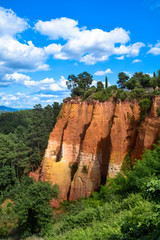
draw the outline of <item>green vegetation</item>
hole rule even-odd
[[[59,190],[57,185],[52,186],[48,183],[40,181],[36,182],[31,178],[27,177],[30,171],[35,171],[40,165],[48,140],[49,135],[56,121],[61,105],[55,103],[44,108],[39,104],[35,106],[33,110],[26,110],[17,112],[0,114],[0,238],[4,239],[10,237],[15,240],[25,238],[31,236],[31,239],[37,239],[41,237],[46,240],[58,239],[79,240],[151,240],[156,240],[160,238],[160,143],[154,146],[154,150],[146,150],[141,160],[137,160],[135,164],[131,163],[130,153],[127,154],[123,163],[121,171],[114,179],[107,179],[107,186],[101,186],[98,192],[94,192],[90,198],[71,202],[65,201],[61,203],[60,209],[56,210],[51,209],[50,201],[53,197],[58,198]],[[141,119],[143,120],[150,109],[152,98],[156,95],[160,94],[159,90],[160,84],[160,70],[157,74],[153,73],[153,78],[146,74],[141,73],[135,73],[131,78],[121,71],[118,76],[118,87],[115,85],[109,87],[107,76],[105,79],[105,88],[102,82],[97,82],[97,87],[91,85],[93,79],[91,75],[86,72],[78,75],[69,75],[67,85],[71,92],[72,98],[77,96],[84,100],[89,101],[95,99],[103,102],[108,100],[112,97],[115,102],[118,98],[123,101],[137,99],[141,110]],[[77,169],[77,163],[70,166],[72,180]],[[81,170],[87,177],[88,168],[84,165]],[[134,121],[128,111],[127,116],[130,121]],[[160,117],[160,109],[156,108],[157,114]],[[129,107],[134,111],[132,103]],[[61,112],[58,118],[62,118]],[[55,155],[55,149],[51,154]]]
[[[82,169],[82,172],[87,173],[88,173],[88,169],[86,165],[84,165]]]
[[[3,197],[13,188],[25,173],[27,175],[31,171],[35,171],[39,167],[47,145],[49,135],[54,126],[57,117],[61,107],[58,103],[55,103],[51,106],[49,105],[43,109],[40,105],[36,105],[33,110],[26,110],[18,112],[4,113],[0,115],[0,196]]]
[[[89,240],[108,240],[112,239],[123,240],[138,240],[149,239],[157,240],[160,236],[160,173],[160,145],[154,145],[154,150],[146,150],[141,160],[137,160],[132,170],[129,154],[126,156],[124,166],[122,166],[123,172],[118,174],[114,179],[108,179],[108,186],[101,186],[99,192],[94,192],[90,198],[71,202],[66,201],[62,202],[59,213],[53,214],[49,202],[53,195],[56,199],[59,191],[56,185],[51,187],[49,183],[40,182],[36,183],[30,178],[26,177],[21,178],[21,180],[10,193],[11,200],[6,200],[0,209],[0,234],[4,237],[10,235],[16,228],[16,233],[20,234],[21,238],[36,234],[43,237],[43,239],[50,240],[66,239],[71,240],[80,240],[84,239]]]
[[[146,151],[141,160],[137,161],[132,171],[128,167],[128,163],[125,173],[120,173],[113,179],[108,179],[108,186],[102,186],[99,192],[93,193],[91,197],[87,199],[81,199],[75,202],[64,202],[61,207],[63,214],[56,218],[56,223],[50,224],[44,238],[48,240],[54,239],[55,240],[61,239],[76,240],[80,240],[84,239],[89,240],[108,240],[112,239],[123,240],[138,240],[149,239],[157,240],[160,236],[159,228],[160,228],[160,179],[160,146],[155,146],[154,151],[148,150]]]
[[[58,192],[59,194],[58,185],[51,186],[49,183],[45,182],[40,182],[34,183],[34,181],[30,178],[26,178],[26,177],[22,179],[22,180],[16,187],[16,193],[13,198],[14,204],[15,204],[14,209],[16,215],[18,220],[17,224],[18,230],[18,231],[22,237],[27,237],[33,234],[44,234],[44,231],[48,223],[52,221],[53,214],[51,206],[48,202],[53,198],[58,198]]]
[[[101,102],[108,101],[112,97],[115,101],[119,99],[123,101],[128,100],[126,101],[138,100],[141,110],[141,120],[143,120],[150,108],[151,101],[154,96],[160,94],[160,69],[157,74],[153,72],[153,77],[147,74],[143,74],[142,72],[138,72],[134,73],[132,77],[127,76],[123,71],[118,74],[118,82],[117,80],[118,87],[115,85],[108,87],[108,80],[106,75],[105,80],[105,85],[100,81],[97,82],[97,87],[92,86],[93,77],[89,73],[85,72],[77,76],[73,75],[69,75],[67,83],[67,87],[71,90],[71,97],[76,97],[76,96],[80,97],[82,101],[85,100],[87,101],[98,100]],[[160,114],[158,108],[157,110],[158,117]]]
[[[147,113],[150,109],[151,105],[151,103],[150,99],[146,98],[143,99],[139,101],[139,105],[141,109],[141,113],[140,114],[141,120],[145,120],[144,119]]]

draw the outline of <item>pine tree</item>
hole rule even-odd
[[[109,88],[108,87],[108,80],[106,75],[105,80],[105,89]]]

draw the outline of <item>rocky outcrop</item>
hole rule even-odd
[[[158,116],[157,109],[160,108],[160,96],[156,96],[153,100],[150,112],[149,113],[145,119],[140,125],[138,129],[138,132],[135,144],[135,146],[131,155],[133,163],[135,159],[139,159],[143,153],[144,151],[144,149],[150,149],[153,143],[156,143],[159,138],[160,140],[160,117]]]
[[[45,181],[49,181],[53,184],[56,183],[59,185],[61,194],[59,198],[64,199],[75,200],[81,197],[86,197],[90,196],[92,192],[98,189],[101,184],[105,184],[107,177],[114,177],[120,170],[126,155],[129,153],[133,160],[141,155],[145,147],[150,149],[152,145],[160,135],[160,119],[157,115],[157,108],[160,107],[160,96],[156,96],[153,102],[150,113],[142,123],[140,120],[140,111],[138,103],[134,100],[133,102],[121,101],[116,102],[112,101],[108,101],[101,103],[97,101],[87,102],[82,102],[79,100],[69,100],[64,102],[56,124],[50,136],[48,144],[38,177],[39,178]]]
[[[89,125],[82,143],[79,160],[78,168],[71,185],[71,189],[69,199],[74,201],[80,197],[86,197],[90,196],[93,191],[98,189],[101,183],[106,178],[108,165],[109,161],[110,141],[110,132],[113,119],[115,104],[112,102],[107,102],[103,103],[95,103],[93,110],[92,120]]]
[[[123,161],[125,157],[134,147],[138,129],[138,127],[140,120],[140,111],[139,106],[137,102],[121,102],[120,100],[120,102],[116,104],[111,131],[110,137],[111,141],[111,147],[108,172],[108,177],[115,177],[116,174],[120,171]]]

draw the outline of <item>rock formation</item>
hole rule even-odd
[[[156,96],[153,101],[151,109],[144,121],[140,122],[140,111],[138,103],[135,101],[130,102],[126,101],[108,101],[101,103],[98,101],[93,101],[89,103],[75,100],[69,100],[64,102],[55,126],[50,136],[47,149],[38,174],[35,176],[31,174],[33,176],[52,183],[52,184],[56,183],[59,185],[61,193],[60,198],[63,199],[75,200],[81,197],[86,197],[90,196],[92,192],[98,189],[101,184],[105,184],[107,177],[114,177],[120,170],[126,154],[130,153],[133,163],[135,158],[139,158],[145,148],[151,148],[152,144],[160,137],[160,117],[157,116],[157,110],[160,106],[160,96]]]

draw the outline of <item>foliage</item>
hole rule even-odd
[[[26,174],[32,170],[36,170],[40,164],[48,141],[49,134],[54,126],[57,117],[61,107],[58,103],[55,103],[51,106],[49,105],[44,108],[41,107],[41,105],[36,105],[33,110],[26,110],[18,112],[9,113],[5,113],[0,115],[0,192],[0,196],[3,198],[13,187],[19,180],[24,173]]]
[[[88,173],[88,169],[86,165],[83,165],[82,171],[85,173]]]
[[[97,92],[100,91],[104,90],[104,86],[102,82],[100,81],[98,81],[97,84]]]
[[[53,198],[57,198],[59,192],[58,187],[57,185],[51,186],[49,183],[45,182],[39,182],[35,183],[32,179],[23,178],[23,181],[18,185],[16,190],[16,194],[14,198],[15,208],[14,207],[18,220],[18,230],[22,237],[25,237],[35,233],[43,233],[45,228],[47,225],[51,220],[53,215],[51,207],[49,203],[49,201]]]
[[[80,74],[76,76],[73,74],[68,76],[67,86],[71,91],[71,97],[75,97],[78,96],[83,100],[91,100],[93,99],[98,100],[101,102],[107,101],[111,97],[112,97],[116,100],[117,99],[121,99],[122,101],[126,100],[130,101],[135,99],[139,101],[145,98],[149,98],[151,99],[156,95],[160,94],[158,86],[160,86],[160,72],[159,70],[157,76],[154,72],[153,77],[151,77],[147,74],[143,74],[143,72],[138,72],[134,73],[132,77],[127,76],[124,72],[120,72],[118,75],[118,82],[117,80],[118,87],[115,85],[108,87],[108,79],[106,75],[105,80],[105,89],[103,83],[104,82],[98,81],[97,84],[97,88],[91,85],[93,80],[93,78],[89,73],[85,72]]]
[[[92,93],[92,98],[96,100],[100,100],[98,101],[103,102],[109,100],[110,96],[110,94],[108,90],[107,89],[105,90],[99,91],[93,94]]]
[[[121,169],[124,173],[128,173],[127,172],[132,170],[132,164],[130,154],[129,152],[128,155],[127,153],[123,161]]]
[[[118,86],[120,89],[124,89],[126,86],[126,84],[125,86],[126,82],[129,78],[129,76],[127,76],[124,72],[120,72],[118,75],[118,79],[119,79],[117,82]]]
[[[151,103],[150,99],[146,98],[142,99],[139,103],[139,105],[141,109],[141,119],[142,121],[145,117],[147,113],[150,109],[151,105]]]
[[[105,89],[108,88],[108,79],[106,75],[105,80]]]
[[[86,99],[94,93],[96,92],[96,87],[92,86],[92,87],[85,91],[84,96],[83,94],[82,100],[85,100]]]
[[[84,73],[81,73],[76,76],[73,74],[68,76],[68,81],[66,82],[68,89],[72,90],[71,91],[71,95],[72,97],[77,96],[81,96],[83,95],[85,90],[89,89],[90,85],[91,85],[93,80],[93,76],[86,72],[82,72]]]
[[[99,192],[93,193],[91,197],[87,199],[82,199],[75,202],[68,202],[62,205],[63,212],[65,208],[65,214],[61,217],[57,219],[55,225],[51,224],[50,228],[46,233],[46,240],[56,239],[74,239],[79,240],[86,239],[88,240],[95,239],[116,239],[121,240],[152,239],[157,240],[160,235],[159,226],[160,228],[160,216],[159,212],[160,206],[160,186],[159,182],[160,176],[160,146],[155,146],[155,150],[147,150],[141,160],[137,161],[132,171],[126,170],[125,176],[119,173],[114,179],[109,179],[107,186],[102,186]]]
[[[11,231],[12,233],[12,229],[16,227],[16,217],[13,209],[14,207],[13,203],[9,200],[7,199],[2,205],[1,203],[0,210],[0,237],[3,237],[4,238],[8,236]]]

